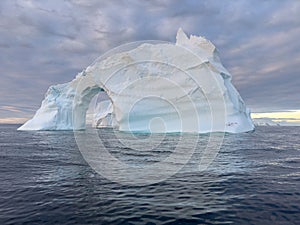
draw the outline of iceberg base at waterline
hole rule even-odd
[[[180,28],[176,35],[177,43],[157,42],[142,43],[126,48],[122,48],[98,59],[92,64],[76,76],[76,78],[68,83],[51,86],[48,90],[40,108],[32,118],[17,130],[78,130],[85,129],[86,123],[86,112],[93,97],[104,91],[108,97],[96,105],[94,115],[94,127],[112,127],[120,131],[160,133],[165,132],[194,132],[198,133],[215,132],[229,132],[234,133],[245,132],[254,130],[254,126],[250,116],[250,112],[237,91],[231,83],[231,75],[223,66],[218,56],[218,52],[213,44],[203,37],[192,36],[188,37]]]

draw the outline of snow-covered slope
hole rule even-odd
[[[34,117],[18,129],[21,130],[56,130],[85,129],[85,123],[86,111],[92,98],[98,93],[102,91],[106,92],[109,98],[109,102],[101,103],[96,107],[95,116],[95,124],[99,126],[111,126],[122,131],[145,132],[208,132],[223,131],[236,133],[250,131],[254,129],[250,114],[239,94],[231,83],[231,76],[221,63],[215,46],[203,37],[191,36],[189,39],[183,31],[178,29],[176,44],[168,43],[145,43],[128,50],[121,51],[99,59],[77,76],[69,83],[51,86],[46,95],[41,107],[36,113]]]

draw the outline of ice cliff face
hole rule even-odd
[[[250,114],[239,94],[231,83],[231,76],[221,63],[215,46],[205,38],[193,36],[188,38],[183,31],[179,28],[176,44],[166,43],[141,44],[134,48],[118,52],[96,60],[93,64],[77,75],[75,79],[68,83],[51,86],[46,94],[41,106],[33,118],[25,123],[19,130],[72,130],[85,129],[85,117],[91,99],[98,93],[103,91],[107,93],[109,99],[99,103],[95,110],[95,126],[100,127],[111,126],[122,131],[145,132],[195,132],[199,133],[221,131],[236,133],[250,131],[254,129]]]

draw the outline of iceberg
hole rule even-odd
[[[188,37],[180,28],[176,37],[176,43],[160,42],[148,42],[138,43],[117,49],[101,57],[76,76],[74,80],[64,84],[53,85],[49,88],[41,105],[34,116],[17,130],[81,130],[86,128],[86,112],[93,97],[102,92],[106,93],[108,98],[98,103],[94,110],[94,126],[98,128],[109,127],[122,131],[159,133],[164,132],[194,132],[198,133],[215,132],[229,132],[234,133],[245,132],[254,130],[254,126],[250,116],[250,111],[231,82],[231,75],[221,63],[217,49],[211,42],[203,37],[193,36]]]

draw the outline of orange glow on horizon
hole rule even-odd
[[[256,120],[254,119],[268,119],[272,121],[272,122],[279,123],[295,124],[296,125],[300,124],[300,110],[293,110],[289,111],[275,112],[255,113],[252,113],[251,116],[254,121]]]

